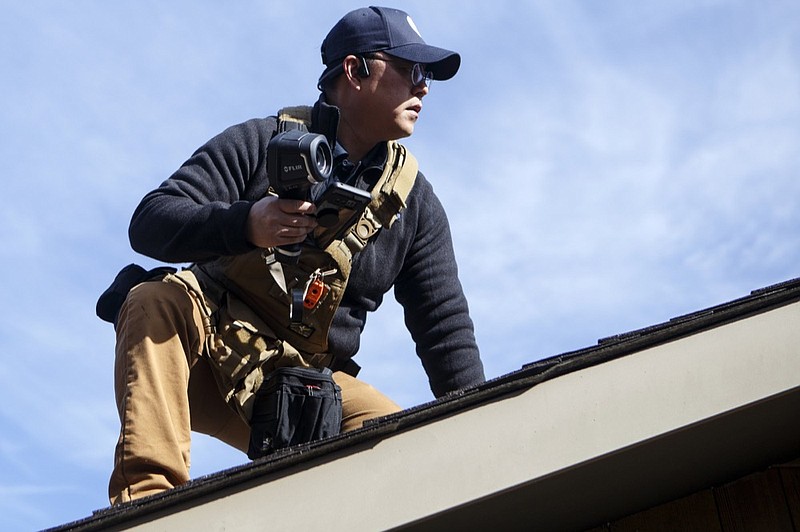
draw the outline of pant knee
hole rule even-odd
[[[369,384],[342,372],[336,372],[334,376],[335,381],[342,389],[342,431],[347,431],[359,428],[363,425],[364,421],[398,412],[402,409],[398,404]]]

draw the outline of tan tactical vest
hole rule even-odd
[[[254,394],[268,372],[279,366],[325,366],[332,361],[328,351],[328,332],[347,285],[353,258],[382,227],[390,228],[403,208],[416,178],[418,166],[415,158],[399,143],[390,140],[387,144],[387,159],[383,173],[371,191],[372,199],[362,216],[341,238],[332,240],[328,229],[320,227],[314,233],[314,241],[324,243],[324,249],[311,243],[304,242],[298,264],[288,265],[269,261],[273,251],[259,249],[238,256],[226,257],[190,268],[204,287],[201,304],[209,316],[211,334],[206,349],[214,367],[219,388],[226,400],[249,422]],[[279,120],[296,121],[306,126],[310,123],[311,107],[284,108],[279,114]],[[199,290],[195,279],[181,271],[173,281],[181,282],[190,292]],[[299,313],[296,299],[292,316],[293,294],[298,288],[304,296],[314,291]]]

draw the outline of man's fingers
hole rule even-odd
[[[256,246],[266,248],[278,245],[301,242],[318,225],[316,219],[312,216],[316,210],[314,204],[303,200],[281,199],[269,195],[255,203],[249,214],[246,231],[248,240]]]
[[[316,209],[315,205],[313,203],[303,200],[296,200],[282,199],[278,201],[281,211],[287,214],[303,214],[307,215],[314,214]]]

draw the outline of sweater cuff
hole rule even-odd
[[[247,219],[254,202],[250,201],[235,201],[230,207],[228,214],[230,217],[230,230],[223,235],[226,247],[232,256],[248,252],[257,248],[247,240]]]

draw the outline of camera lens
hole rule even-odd
[[[330,173],[331,160],[330,159],[331,156],[328,144],[318,143],[316,147],[314,160],[319,174],[326,176]]]
[[[297,145],[299,152],[305,163],[305,169],[308,174],[308,180],[312,183],[325,181],[328,178],[332,170],[332,152],[325,136],[320,134],[305,133],[300,138]]]

